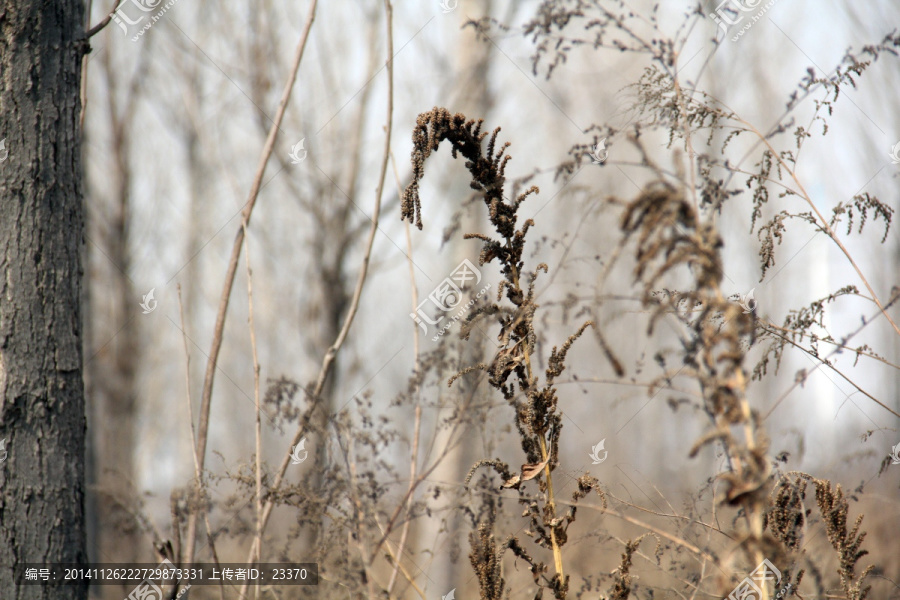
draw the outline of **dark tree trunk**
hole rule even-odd
[[[5,599],[86,599],[87,587],[15,586],[13,564],[83,562],[86,558],[83,499],[84,489],[85,416],[82,371],[82,331],[80,297],[82,271],[80,246],[83,236],[82,174],[78,123],[80,108],[79,90],[83,29],[83,8],[81,0],[34,1],[0,0],[0,134],[8,154],[0,164],[0,440],[6,440],[6,456],[0,466],[0,594]]]

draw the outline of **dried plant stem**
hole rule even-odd
[[[764,518],[765,506],[755,494],[747,494],[741,502],[743,508],[752,546],[753,564],[761,564],[766,557],[762,549],[762,541],[764,537]],[[749,455],[753,455],[757,448],[757,429],[746,394],[747,383],[743,368],[736,368],[732,375],[735,395],[741,411],[745,438],[744,442]],[[728,445],[724,443],[724,450],[730,457],[740,480],[746,480],[753,476],[753,467],[746,465],[751,474],[747,476],[743,475],[744,465],[741,454],[732,452]],[[769,592],[767,587],[763,584],[759,600],[769,600]],[[715,293],[720,301],[724,301],[719,286],[715,285]],[[717,416],[717,420],[722,420],[721,416]]]
[[[787,390],[775,401],[771,407],[762,418],[764,422],[774,411],[789,394],[804,382],[811,372],[817,370],[823,365],[827,365],[833,370],[844,378],[855,387],[862,392],[859,387],[829,363],[829,359],[836,355],[844,346],[843,345],[858,334],[871,323],[877,315],[870,317],[864,317],[863,322],[856,330],[844,336],[841,341],[841,345],[836,345],[834,349],[823,359],[819,360],[815,367],[802,378],[797,378]],[[884,408],[896,416],[900,418],[900,413],[898,413],[880,401],[871,396],[867,393],[863,393]],[[893,305],[900,297],[895,295],[891,300],[888,306]]]
[[[402,546],[398,545],[396,553],[390,548],[390,544],[385,544],[385,550],[395,565],[395,572],[399,570],[419,595],[422,600],[426,600],[426,594],[416,582],[406,568],[402,566],[400,559],[402,556]],[[374,515],[374,519],[382,534],[385,534],[385,529],[376,515]],[[387,589],[387,596],[391,598],[391,588],[393,584],[392,582]]]
[[[672,79],[677,103],[681,114],[683,126],[683,133],[688,156],[689,169],[691,184],[690,186],[693,199],[694,207],[698,214],[700,210],[697,194],[696,177],[694,165],[694,154],[688,117],[682,90],[678,80],[677,74],[673,74]]]
[[[710,524],[687,516],[674,513],[665,513],[649,509],[643,506],[619,498],[614,495],[607,492],[608,497],[615,499],[619,503],[631,509],[667,519],[675,519],[687,522],[692,525],[698,525],[704,528],[708,534],[717,533],[730,540],[734,540],[734,537],[726,531],[722,530],[719,526]],[[568,505],[573,505],[573,503],[565,502],[561,502],[561,504]]]
[[[190,378],[190,355],[186,331],[183,309],[182,292],[180,283],[176,285],[178,297],[181,329],[185,354],[185,369],[186,395],[189,418],[188,422],[190,427],[192,453],[195,469],[195,477],[199,478],[200,472],[199,461],[196,450],[196,437],[194,425],[194,418],[191,393]]]
[[[416,285],[415,270],[415,264],[412,257],[413,252],[412,247],[411,234],[408,220],[404,222],[404,227],[407,250],[407,259],[411,288],[411,307],[413,314],[418,306],[418,294]],[[420,341],[418,332],[419,328],[417,323],[412,322],[414,335],[414,372],[418,374],[419,368]],[[399,197],[403,198],[403,191],[395,159],[391,151],[390,159]]]
[[[615,517],[644,529],[668,540],[679,546],[683,547],[698,556],[716,565],[720,564],[720,559],[685,539],[667,532],[647,522],[630,516],[614,509],[605,506],[588,504],[578,504],[572,501],[562,500],[558,504],[565,506],[578,506],[585,510],[595,511]],[[728,537],[728,533],[715,526],[680,515],[674,515],[660,514],[629,502],[623,502],[630,507],[659,516],[689,520],[704,527],[709,531],[714,531]],[[500,494],[491,494],[497,496]]]
[[[98,24],[88,30],[85,34],[85,38],[91,38],[105,28],[111,20],[114,13],[117,11],[123,0],[116,0],[116,2],[112,9],[105,18],[101,20]],[[86,17],[89,18],[91,10],[91,4],[89,2],[86,13]]]
[[[536,582],[551,588],[556,598],[565,599],[568,589],[561,549],[566,540],[562,534],[561,519],[557,517],[552,472],[558,460],[557,443],[561,423],[553,380],[564,371],[566,352],[592,322],[588,321],[569,337],[561,348],[554,347],[547,368],[547,386],[539,390],[531,358],[537,341],[532,319],[538,306],[534,301],[534,285],[539,272],[547,272],[548,266],[542,262],[531,275],[531,282],[523,289],[520,272],[523,268],[524,238],[535,222],[529,218],[516,230],[518,208],[531,195],[540,192],[534,185],[508,203],[503,193],[505,167],[511,158],[505,151],[509,143],[497,146],[498,127],[491,134],[482,131],[483,120],[469,120],[461,113],[451,114],[446,108],[436,107],[419,115],[413,134],[413,180],[405,190],[401,207],[401,217],[422,229],[420,183],[424,175],[425,162],[444,140],[453,146],[453,158],[466,158],[465,166],[472,176],[471,188],[482,191],[492,224],[503,242],[481,233],[465,233],[464,239],[478,239],[484,242],[479,260],[482,265],[499,258],[505,278],[496,297],[499,303],[505,290],[507,298],[515,308],[502,308],[496,304],[481,307],[467,322],[462,338],[467,339],[472,320],[482,314],[498,314],[501,328],[497,353],[490,364],[480,363],[460,370],[446,382],[450,385],[460,377],[479,370],[487,372],[490,385],[500,391],[516,412],[516,425],[522,437],[522,446],[528,460],[516,474],[500,459],[479,460],[469,471],[466,485],[478,468],[490,466],[504,479],[503,487],[520,490],[519,502],[528,507],[523,515],[531,518],[534,528],[527,533],[543,547],[550,547],[554,560],[555,574],[552,579],[535,575]],[[512,549],[519,557],[528,557],[514,535],[500,548],[493,536],[493,517],[479,518],[478,533],[472,533],[470,561],[476,572],[483,598],[500,598],[505,588],[499,558],[505,549]],[[538,477],[543,507],[524,498],[521,484]],[[515,384],[506,383],[513,374],[525,399],[521,402]],[[545,567],[527,558],[537,573]],[[489,137],[486,149],[482,149],[482,142]],[[586,490],[594,484],[585,482]]]
[[[780,334],[776,331],[772,331],[773,335],[776,335],[799,350],[807,354],[818,361],[815,370],[822,366],[827,367],[846,381],[858,391],[895,416],[900,418],[900,413],[898,413],[863,389],[846,375],[832,364],[826,360],[821,360],[815,353],[804,347],[788,337]],[[895,368],[900,368],[884,359],[861,352],[860,354],[867,355]],[[836,345],[835,351],[844,348],[854,352],[855,350],[829,340],[822,340]],[[771,323],[765,325],[778,330],[787,331]]]
[[[548,505],[551,520],[556,519],[556,508],[551,469],[544,431],[536,432],[539,442],[542,462],[546,463],[544,467],[544,475],[547,483]],[[565,585],[565,576],[561,548],[556,536],[555,527],[550,527],[551,543],[554,561],[555,570],[559,577],[560,584]],[[534,383],[534,379],[528,344],[524,344],[524,362],[529,390]],[[518,270],[515,265],[511,265],[513,284],[517,289],[521,289]],[[511,244],[507,240],[507,247],[511,249]]]
[[[411,512],[413,500],[413,487],[416,482],[416,471],[419,448],[419,443],[421,420],[421,406],[417,399],[414,420],[414,436],[410,458],[410,484],[406,494],[407,500],[405,504],[406,508],[406,517],[401,532],[401,537],[398,544],[397,555],[395,558],[395,567],[391,575],[387,588],[388,595],[391,594],[396,578],[399,569],[401,568],[400,559],[403,555],[411,521]]]
[[[405,507],[420,484],[426,481],[430,481],[429,477],[440,465],[447,456],[455,449],[459,442],[460,421],[456,420],[453,424],[447,437],[448,441],[444,448],[431,465],[423,469],[415,480],[408,488],[404,496],[397,505],[388,522],[383,534],[371,551],[372,558],[376,557],[380,549],[384,545],[396,522]],[[474,386],[467,397],[465,403],[460,406],[459,412],[464,415],[469,411],[474,401],[474,397],[477,386]]]
[[[801,338],[811,338],[814,336],[808,332],[799,330],[782,327],[770,321],[761,322],[761,326],[768,329],[768,332],[779,337],[785,341],[808,353],[809,351],[787,336],[797,336]],[[900,365],[892,362],[871,352],[849,346],[842,341],[831,339],[817,338],[814,340],[819,343],[824,343],[832,345],[836,347],[836,349],[848,351],[860,356],[864,356],[880,362],[894,369],[900,370]],[[899,418],[900,414],[894,413]]]
[[[539,437],[542,461],[548,462],[544,468],[548,491],[548,503],[551,519],[555,519],[556,512],[555,505],[555,500],[552,482],[552,477],[548,457],[548,453],[545,440],[542,432]],[[561,582],[565,582],[565,577],[560,545],[556,539],[555,528],[551,527],[550,531],[555,568],[556,572],[559,576]],[[526,369],[530,372],[531,367],[527,349],[525,355]]]
[[[341,329],[334,342],[324,355],[316,383],[309,395],[314,408],[318,405],[322,391],[336,356],[345,341],[358,309],[363,287],[365,283],[375,238],[377,233],[387,168],[390,152],[390,140],[392,129],[393,97],[393,49],[392,26],[392,8],[389,0],[385,0],[388,46],[386,66],[388,82],[387,115],[385,129],[385,146],[381,164],[379,179],[375,194],[374,207],[368,236],[355,289]],[[278,492],[291,461],[291,452],[289,448],[280,465],[272,485],[273,492]],[[274,500],[270,499],[264,503],[260,521],[263,532],[274,507]],[[313,0],[308,22],[301,43],[305,44],[316,6],[317,0]],[[296,446],[304,435],[305,429],[301,423],[289,445]],[[256,551],[256,541],[247,558],[249,562]],[[240,593],[245,594],[247,585],[243,585]]]
[[[261,560],[260,552],[262,539],[261,520],[262,506],[261,439],[262,435],[261,424],[260,385],[260,367],[253,315],[252,276],[249,241],[245,221],[244,226],[244,238],[247,279],[248,307],[248,324],[251,346],[253,365],[255,412],[255,441],[256,459],[255,463],[256,479],[256,536],[255,545],[257,549],[256,561]],[[260,584],[256,582],[256,597],[259,598]]]
[[[421,404],[419,400],[418,379],[420,365],[419,360],[419,328],[417,323],[413,322],[414,360],[414,367],[413,371],[416,384],[412,392],[415,396],[414,436],[410,456],[410,487],[407,491],[406,516],[401,532],[401,537],[397,549],[396,557],[392,554],[394,562],[394,567],[387,588],[387,596],[391,595],[399,571],[402,567],[401,561],[407,540],[411,519],[411,510],[413,501],[412,486],[415,484],[419,449],[419,440],[421,424]],[[415,267],[412,257],[412,246],[409,222],[404,221],[408,263],[411,288],[411,312],[415,312],[418,305],[418,296],[415,277]],[[393,153],[391,151],[390,159],[398,191],[398,197],[402,197],[402,189]],[[416,586],[404,568],[402,572],[414,587]],[[389,544],[385,544],[386,549],[390,552]]]
[[[787,163],[779,152],[775,150],[767,138],[750,123],[739,118],[739,122],[751,130],[765,145],[771,154],[788,173],[798,187],[802,197],[808,204],[819,220],[821,228],[835,243],[848,260],[862,282],[869,292],[873,301],[898,335],[900,335],[900,329],[888,313],[876,293],[850,253],[830,226],[828,221],[821,213],[807,192],[794,171]]]
[[[718,564],[718,559],[697,546],[684,539],[671,534],[648,523],[612,509],[595,506],[583,505],[587,508],[598,510],[604,514],[608,514],[645,529],[676,544],[685,548],[706,560],[714,564]]]
[[[190,356],[183,309],[182,291],[180,283],[176,285],[178,294],[180,322],[185,356],[185,366],[186,400],[188,411],[192,452],[191,453],[194,462],[195,476],[196,481],[200,481],[200,475],[201,471],[196,446],[196,438],[190,380]],[[217,567],[220,563],[214,543],[211,526],[208,517],[208,513],[204,512],[204,518],[207,535],[207,539],[211,554]],[[224,600],[224,585],[220,582],[219,587],[220,597]],[[179,527],[178,523],[174,523],[176,536],[180,536],[180,532],[176,529]],[[180,543],[179,545],[177,558],[180,563],[181,553]]]
[[[703,559],[701,563],[700,574],[698,581],[702,581],[705,579],[706,569],[708,561]],[[692,583],[689,584],[693,587],[693,591],[691,595],[690,600],[696,600],[697,594],[700,590],[699,586]]]
[[[423,471],[408,489],[388,521],[386,531],[375,545],[370,555],[374,557],[386,541],[388,536],[393,529],[394,524],[419,484],[428,480],[429,475],[433,472],[456,445],[456,443],[448,443],[441,455],[436,459],[432,465]],[[458,422],[456,422],[448,437],[452,440],[454,435],[458,429]],[[463,408],[467,408],[466,404]]]
[[[211,554],[213,558],[213,561],[217,568],[221,571],[221,567],[220,562],[214,543],[211,524],[210,524],[208,512],[204,511],[203,515],[207,533],[208,545],[209,545]],[[225,593],[225,583],[220,581],[218,586],[220,594],[220,600],[226,600]]]
[[[248,200],[242,212],[242,223],[236,234],[219,304],[211,348],[208,359],[201,399],[200,419],[198,430],[197,451],[200,471],[204,466],[213,386],[231,291],[233,287],[246,226],[249,225],[251,215],[257,199],[268,161],[273,151],[276,138],[290,99],[304,51],[315,16],[317,0],[312,0],[304,30],[297,45],[292,63],[275,116],[263,149],[251,188]],[[193,561],[197,514],[192,512],[188,520],[188,530],[186,558],[187,564]]]
[[[365,511],[360,500],[357,486],[351,484],[349,492],[356,511],[356,517],[354,521],[356,546],[359,553],[362,565],[362,574],[366,583],[370,600],[375,600],[374,578],[370,571],[371,562],[368,557],[366,549],[367,535],[363,528],[366,517]],[[345,455],[348,471],[351,476],[351,481],[358,481],[357,463],[355,459],[355,447],[353,437],[348,435]]]

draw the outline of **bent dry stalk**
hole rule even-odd
[[[519,474],[513,474],[508,464],[498,459],[478,461],[469,472],[466,484],[480,466],[490,466],[504,479],[503,487],[517,490],[531,522],[528,533],[537,545],[552,548],[555,576],[546,578],[544,564],[530,557],[514,535],[498,546],[493,537],[493,513],[479,525],[478,535],[473,534],[470,558],[478,576],[483,598],[499,598],[504,588],[498,563],[506,548],[528,562],[538,585],[552,590],[556,598],[565,598],[568,590],[561,550],[567,539],[566,529],[574,519],[574,503],[564,517],[557,514],[552,473],[558,465],[558,445],[562,425],[554,381],[565,369],[565,357],[572,344],[592,322],[586,322],[558,348],[552,349],[543,387],[533,370],[532,361],[536,344],[534,286],[539,271],[547,272],[547,265],[539,264],[534,271],[525,271],[523,257],[526,233],[534,223],[530,218],[517,230],[517,212],[524,200],[539,189],[533,186],[510,202],[504,201],[505,166],[511,157],[503,153],[509,144],[496,148],[499,127],[491,133],[485,151],[481,146],[488,133],[481,131],[482,121],[467,120],[463,114],[451,115],[447,109],[437,107],[419,115],[413,134],[413,179],[403,195],[401,217],[422,229],[419,183],[424,175],[425,160],[446,140],[452,145],[452,157],[462,156],[471,175],[471,188],[483,193],[490,220],[500,238],[478,233],[466,233],[463,239],[480,239],[483,243],[479,263],[483,265],[496,259],[501,263],[504,279],[498,287],[496,301],[474,308],[463,324],[462,336],[466,340],[475,321],[495,319],[500,326],[500,346],[490,364],[476,364],[461,371],[448,380],[450,385],[459,377],[476,370],[486,371],[490,385],[501,392],[515,412],[515,422],[526,459]],[[537,480],[539,491],[545,495],[543,508],[526,494],[523,483],[532,479]],[[597,485],[595,479],[584,475],[574,496],[575,502]],[[519,394],[508,380],[511,375],[519,385]],[[500,305],[504,293],[509,304]],[[523,284],[525,274],[529,282]]]

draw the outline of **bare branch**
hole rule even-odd
[[[117,11],[123,0],[117,0],[113,8],[107,16],[96,25],[90,29],[85,33],[85,37],[88,39],[92,37],[98,33],[108,25],[116,11]]]
[[[246,228],[249,224],[251,215],[257,199],[268,161],[273,151],[275,141],[291,95],[315,15],[317,0],[312,1],[305,27],[297,46],[288,78],[284,88],[280,102],[261,155],[248,200],[242,212],[242,223],[236,234],[219,305],[211,349],[209,354],[202,393],[197,451],[201,472],[204,465],[213,385],[231,291],[233,286]],[[193,546],[196,530],[196,514],[192,513],[189,519],[188,536],[187,563],[192,562],[194,550]]]

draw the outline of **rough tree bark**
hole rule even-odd
[[[83,234],[82,174],[78,123],[81,58],[86,47],[82,42],[83,5],[79,0],[40,1],[0,0],[0,136],[9,155],[0,150],[0,155],[0,215],[0,440],[6,440],[6,455],[0,467],[0,593],[4,599],[86,599],[87,586],[16,586],[12,565],[23,563],[85,562],[84,501],[85,416],[82,371],[82,333],[80,293],[82,271],[80,250]]]

